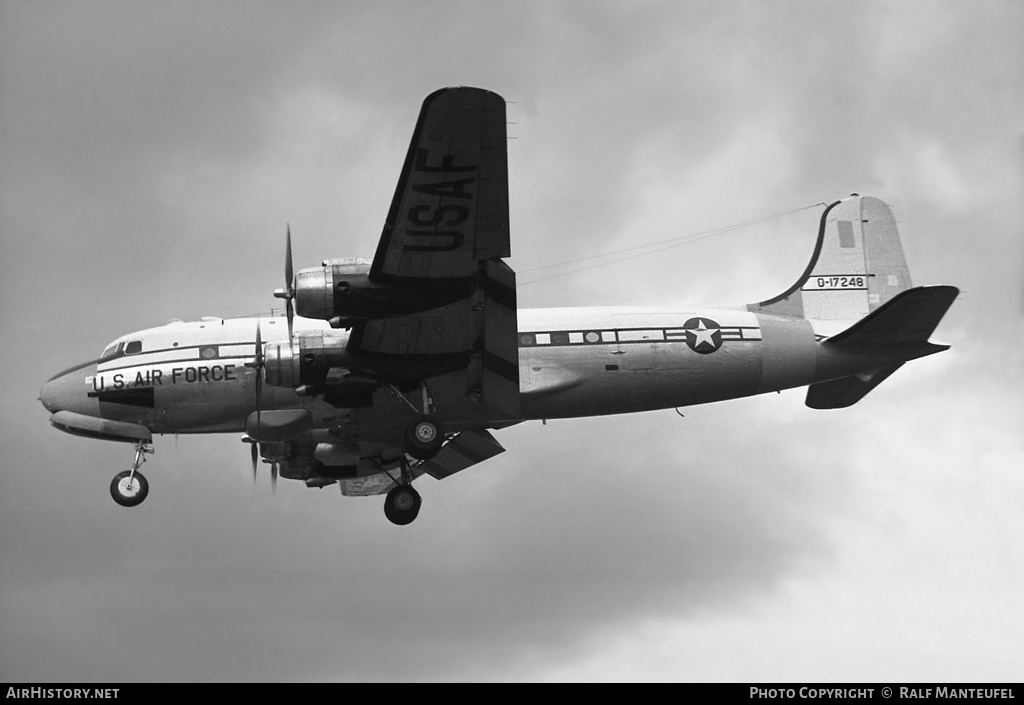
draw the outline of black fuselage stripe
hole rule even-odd
[[[516,299],[516,291],[514,286],[509,286],[492,277],[488,277],[485,284],[485,294],[488,300],[499,306],[507,308],[511,310],[515,310],[517,306]]]
[[[253,356],[236,356],[212,358],[178,358],[167,360],[141,360],[137,359],[131,364],[118,367],[110,367],[99,371],[99,374],[103,374],[141,367],[175,364],[180,363],[208,363],[210,366],[219,364],[223,366],[226,361],[237,365]],[[148,355],[152,353],[144,353],[140,355]]]
[[[519,380],[519,366],[493,353],[485,351],[483,358],[483,365],[484,369],[494,373],[508,380],[518,384]]]
[[[97,398],[100,403],[112,403],[148,408],[155,408],[155,392],[153,387],[131,387],[123,389],[89,392],[87,396]]]

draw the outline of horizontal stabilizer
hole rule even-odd
[[[874,348],[922,344],[929,350],[925,354],[942,351],[949,347],[930,344],[927,340],[960,292],[955,286],[939,286],[917,287],[902,292],[862,320],[824,342],[825,346],[860,347]]]
[[[851,406],[861,399],[893,373],[901,367],[903,362],[876,373],[866,380],[855,376],[851,376],[814,384],[809,387],[805,403],[809,407],[815,409],[826,409],[845,408]]]
[[[818,409],[845,408],[856,403],[908,361],[946,350],[950,346],[931,343],[928,339],[958,295],[960,290],[951,286],[914,287],[898,294],[872,313],[840,333],[825,340],[820,346],[819,365],[839,364],[849,369],[847,360],[852,359],[863,362],[866,368],[857,373],[812,384],[808,390],[806,401],[808,407]]]

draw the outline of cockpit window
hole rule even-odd
[[[142,349],[142,342],[137,340],[128,342],[125,348],[124,352],[126,355],[130,355],[139,353]]]
[[[125,343],[123,342],[112,344],[105,349],[101,356],[101,360],[110,360],[123,354]]]

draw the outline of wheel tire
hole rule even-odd
[[[386,496],[384,507],[386,517],[394,524],[402,526],[411,523],[418,515],[422,501],[418,492],[409,485],[400,485],[393,488]]]
[[[140,472],[136,471],[130,485],[129,478],[133,473],[129,470],[116,474],[110,485],[111,496],[117,504],[126,507],[133,507],[142,503],[148,495],[149,488],[147,480]]]
[[[421,415],[414,418],[407,426],[405,437],[405,451],[414,458],[424,460],[434,457],[439,451],[445,440],[445,435],[443,426],[436,417],[428,415]]]

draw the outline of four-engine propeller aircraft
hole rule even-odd
[[[118,338],[95,360],[78,365],[46,381],[39,395],[55,427],[72,434],[134,444],[133,467],[115,476],[110,490],[116,502],[131,507],[144,501],[149,485],[139,470],[156,434],[242,433],[251,446],[254,477],[259,457],[270,464],[273,483],[279,474],[317,488],[336,483],[347,496],[386,494],[385,513],[397,525],[416,518],[422,502],[411,482],[426,473],[440,480],[504,451],[490,432],[527,420],[615,414],[694,405],[808,385],[807,406],[821,409],[852,406],[907,361],[947,349],[927,340],[959,292],[952,286],[912,287],[892,212],[881,200],[854,195],[831,204],[823,212],[813,256],[802,276],[782,294],[759,303],[736,307],[576,308],[517,310],[515,274],[501,259],[510,256],[505,101],[497,94],[474,88],[448,88],[433,93],[424,101],[374,259],[334,259],[293,274],[290,232],[285,260],[284,316],[174,322]]]

